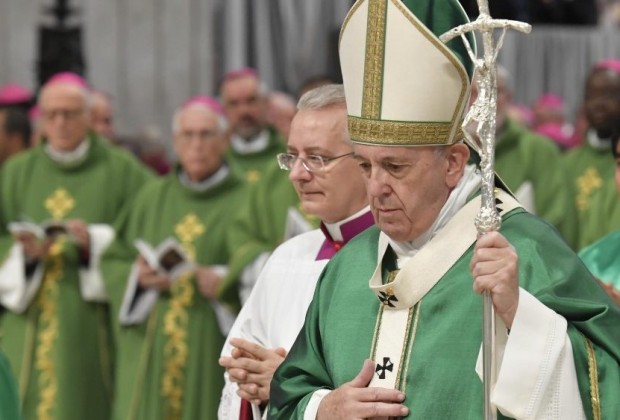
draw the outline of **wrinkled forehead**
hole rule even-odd
[[[363,160],[379,162],[383,161],[396,160],[400,162],[407,162],[414,163],[430,155],[434,155],[436,150],[440,147],[447,147],[445,146],[384,146],[370,145],[359,143],[353,143],[353,149],[356,157]]]
[[[44,87],[41,92],[39,99],[39,105],[45,109],[70,106],[76,108],[85,108],[87,105],[87,93],[81,88],[73,84],[63,83],[54,83]]]
[[[179,129],[182,130],[207,129],[216,129],[219,123],[218,116],[214,112],[203,106],[191,106],[181,110],[179,116]]]

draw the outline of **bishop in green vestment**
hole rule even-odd
[[[249,68],[243,68],[229,72],[225,77],[220,88],[220,95],[225,112],[230,125],[230,145],[226,154],[226,159],[231,166],[244,173],[245,180],[251,184],[258,182],[264,175],[267,168],[275,158],[278,153],[285,151],[285,139],[275,129],[267,124],[267,91],[256,70]]]
[[[319,281],[304,326],[287,357],[275,373],[271,388],[269,419],[322,419],[375,418],[443,419],[481,418],[483,414],[482,384],[476,370],[481,340],[482,292],[489,291],[496,314],[496,373],[490,398],[500,418],[535,419],[619,418],[620,410],[616,396],[620,389],[620,313],[576,256],[550,225],[525,211],[517,201],[501,189],[496,192],[496,207],[502,219],[501,229],[478,237],[474,222],[480,208],[481,176],[477,167],[467,164],[471,152],[458,133],[468,87],[467,57],[455,42],[445,45],[435,37],[467,19],[457,2],[359,0],[354,4],[343,26],[340,39],[340,55],[349,115],[349,128],[376,225],[349,242],[328,264]],[[392,86],[388,81],[403,80],[408,72],[417,76]],[[427,121],[432,121],[444,130],[433,129]]]
[[[0,316],[1,347],[8,359],[18,383],[23,419],[108,419],[113,396],[112,369],[113,358],[109,327],[107,294],[99,267],[101,255],[114,236],[112,225],[122,208],[133,200],[139,188],[152,174],[126,152],[108,144],[98,136],[88,133],[88,93],[84,87],[63,81],[52,81],[43,88],[40,99],[43,127],[47,135],[40,145],[11,159],[2,166],[0,193],[0,249],[3,263],[0,269],[0,301],[7,310]]]
[[[601,199],[595,198],[599,191],[605,190],[608,184],[612,184],[613,168],[613,159],[609,153],[612,134],[620,119],[620,60],[603,60],[593,66],[586,81],[585,88],[584,108],[587,121],[590,127],[586,134],[583,145],[568,152],[565,157],[566,166],[569,171],[569,182],[571,182],[578,213],[579,239],[577,249],[581,249],[610,231],[601,233],[597,230],[601,227],[591,223],[592,219],[603,220],[611,220],[611,214],[607,213],[609,209],[593,203]]]
[[[113,315],[117,322],[118,365],[116,371],[116,397],[113,418],[155,420],[162,419],[215,419],[223,382],[223,371],[217,363],[220,350],[233,318],[228,303],[218,300],[218,288],[225,273],[229,258],[225,243],[225,237],[245,192],[245,183],[222,159],[226,145],[224,134],[226,127],[214,100],[207,98],[195,98],[180,108],[174,119],[175,148],[181,162],[171,174],[144,187],[119,228],[119,237],[105,256],[104,269],[113,304]],[[177,244],[168,251],[164,247],[161,261],[151,263],[147,254],[138,255],[137,239],[155,249],[169,243]],[[166,269],[166,253],[174,251],[184,257],[186,270]]]

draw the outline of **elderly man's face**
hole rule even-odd
[[[469,155],[467,147],[461,143],[441,149],[434,147],[395,147],[360,145],[354,147],[359,166],[364,176],[371,209],[378,227],[392,239],[401,242],[414,240],[430,228],[446,201],[450,192],[457,184],[461,177]]]
[[[44,88],[39,101],[41,112],[42,130],[49,143],[54,149],[62,151],[73,151],[86,137],[90,124],[90,118],[88,113],[85,92],[79,87],[71,84],[57,83]]]
[[[364,183],[356,167],[357,163],[349,154],[353,152],[351,144],[348,142],[347,115],[345,107],[322,110],[303,110],[298,112],[293,119],[287,147],[288,153],[298,156],[291,170],[289,176],[299,196],[305,212],[319,217],[322,221],[330,223],[342,220],[358,211],[366,205],[366,193]],[[309,171],[302,165],[302,160],[308,161],[309,156],[320,156],[327,159],[324,170]],[[338,156],[343,156],[332,161],[328,160]]]
[[[179,157],[181,165],[191,181],[201,181],[215,172],[221,165],[227,144],[224,134],[220,128],[218,119],[215,114],[203,108],[187,108],[181,112],[178,118],[178,125],[175,134],[175,149]]]
[[[614,71],[608,70],[600,70],[592,72],[586,83],[585,104],[584,102],[586,117],[591,127],[595,129],[602,136],[609,136],[614,126],[620,118],[620,74]]]
[[[222,87],[221,97],[227,118],[231,126],[233,132],[242,137],[248,139],[257,135],[265,127],[266,110],[265,99],[260,95],[259,88],[259,81],[253,77],[242,77],[226,82]]]

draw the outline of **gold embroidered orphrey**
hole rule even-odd
[[[62,220],[69,212],[75,208],[76,202],[75,200],[66,189],[59,187],[46,199],[45,198],[44,206],[47,210],[54,220]]]
[[[187,342],[189,318],[188,309],[192,305],[195,292],[193,273],[188,273],[180,277],[172,286],[169,307],[163,318],[163,331],[167,339],[164,346],[165,363],[161,386],[162,396],[166,399],[168,406],[166,419],[177,419],[182,417],[183,397],[183,391],[185,384],[185,368],[189,354],[189,350]],[[194,241],[206,232],[206,227],[194,212],[188,214],[174,227],[174,231],[189,259],[194,261],[196,253]]]

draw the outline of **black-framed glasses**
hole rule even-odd
[[[292,170],[297,160],[300,160],[304,169],[310,172],[320,172],[325,170],[328,164],[336,160],[353,155],[353,152],[352,152],[334,157],[326,157],[318,155],[308,155],[307,157],[303,158],[296,154],[290,153],[281,153],[277,155],[277,160],[281,169],[288,171]]]

